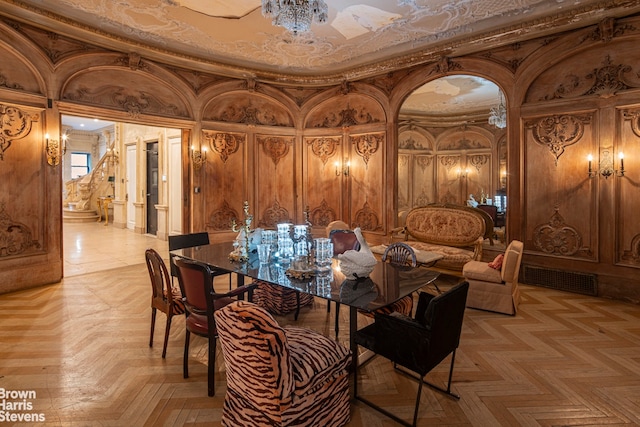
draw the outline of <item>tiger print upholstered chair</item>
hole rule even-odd
[[[226,367],[227,389],[223,408],[222,425],[230,427],[244,426],[249,427],[273,426],[330,427],[344,426],[350,419],[350,399],[349,372],[351,353],[349,349],[315,331],[297,327],[281,327],[266,310],[250,302],[239,301],[230,304],[215,312],[215,318]]]

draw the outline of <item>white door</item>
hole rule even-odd
[[[169,180],[168,178],[169,191],[168,198],[169,202],[168,206],[169,224],[169,235],[182,234],[182,207],[183,209],[182,192],[181,147],[181,136],[169,137],[169,155],[168,168]]]
[[[126,145],[126,181],[127,203],[126,211],[127,213],[127,229],[135,229],[136,217],[135,207],[134,203],[136,202],[136,179],[137,157],[136,144]]]

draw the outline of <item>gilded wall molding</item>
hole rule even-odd
[[[554,213],[547,224],[542,224],[536,227],[533,232],[533,243],[536,248],[547,254],[565,256],[571,256],[576,254],[582,250],[582,238],[579,232],[573,227],[565,223],[564,219],[559,212],[559,207],[554,207]]]
[[[317,157],[322,161],[325,166],[329,158],[333,157],[336,153],[342,139],[341,137],[325,137],[321,137],[305,138],[306,143],[310,146],[312,154]]]
[[[239,215],[235,210],[231,208],[228,202],[224,200],[221,207],[215,210],[210,214],[209,219],[209,224],[207,224],[207,227],[216,231],[220,231],[231,230],[232,225],[234,220],[237,223],[239,219]]]
[[[378,217],[367,202],[365,202],[362,208],[357,211],[354,216],[352,227],[360,227],[364,231],[378,231],[382,230],[382,226]]]
[[[309,219],[313,226],[324,227],[328,226],[331,222],[336,220],[338,218],[335,210],[331,208],[324,198],[319,206],[310,210]]]
[[[294,142],[294,137],[282,136],[269,136],[257,135],[256,140],[261,147],[265,155],[272,159],[275,166],[282,158],[286,157],[289,152],[290,147],[292,147]]]
[[[39,249],[41,246],[39,242],[32,239],[32,233],[29,227],[24,224],[13,220],[9,214],[5,211],[5,202],[0,202],[0,258],[23,254],[32,248]]]
[[[378,133],[376,134],[350,135],[351,143],[354,147],[356,154],[362,158],[367,168],[368,164],[370,157],[379,151],[379,149],[385,145],[385,133]]]
[[[30,133],[32,127],[32,123],[39,120],[39,115],[35,114],[30,114],[17,107],[0,104],[0,160],[4,160],[4,153],[8,150],[11,145],[12,141],[20,139],[26,136]]]
[[[592,115],[553,115],[530,121],[525,122],[525,126],[531,129],[534,141],[539,144],[548,148],[555,159],[556,166],[560,157],[564,153],[565,148],[578,142],[584,134],[585,124],[591,123]]]
[[[218,132],[214,131],[203,130],[202,135],[206,143],[209,147],[211,151],[220,157],[223,163],[226,163],[227,159],[238,151],[240,144],[246,142],[246,135],[242,134]]]

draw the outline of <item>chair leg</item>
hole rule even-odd
[[[152,307],[151,321],[150,336],[149,347],[152,347],[153,345],[153,340],[155,324],[157,308]]]
[[[184,357],[183,362],[183,375],[184,379],[189,377],[188,372],[188,360],[189,350],[190,334],[189,330],[186,330],[185,337]]]
[[[297,305],[296,310],[294,316],[294,320],[298,321],[297,320],[299,315],[300,309],[300,292],[298,291],[296,291],[296,303]]]
[[[417,395],[414,413],[413,422],[412,426],[415,427],[417,422],[417,416],[418,418],[420,400],[421,396],[421,392],[423,384],[423,381],[420,381],[418,391],[417,390]]]
[[[336,338],[338,338],[339,330],[339,317],[340,303],[338,302],[336,302],[335,325],[334,327],[335,333]]]
[[[214,396],[215,392],[215,364],[216,344],[216,340],[214,336],[213,338],[209,338],[208,366],[208,396],[210,397]]]
[[[166,323],[165,332],[164,342],[162,356],[163,360],[166,356],[166,353],[168,342],[170,330],[172,319],[173,316],[169,313],[167,315],[167,319]]]

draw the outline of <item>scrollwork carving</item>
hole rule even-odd
[[[278,200],[275,200],[272,206],[269,207],[264,210],[262,217],[258,224],[261,227],[271,228],[275,228],[278,223],[291,222],[290,216],[288,212],[285,208],[281,206]]]
[[[24,88],[20,85],[16,83],[9,83],[7,77],[1,74],[0,75],[0,87],[4,87],[8,88],[13,89],[23,90]]]
[[[468,156],[469,162],[475,169],[479,172],[481,168],[489,163],[491,156],[486,154],[474,154],[476,155],[472,155]]]
[[[378,231],[382,229],[379,219],[375,212],[371,208],[367,201],[361,209],[357,211],[354,217],[354,227],[360,227],[364,231]]]
[[[634,111],[624,110],[623,112],[623,116],[625,120],[629,120],[630,121],[630,125],[633,132],[636,136],[640,137],[640,111]]]
[[[533,233],[533,240],[534,246],[543,252],[552,255],[571,256],[576,254],[581,250],[582,242],[581,236],[576,229],[566,224],[564,219],[560,214],[557,206],[554,213],[547,224],[540,225],[536,227]]]
[[[560,156],[564,153],[566,147],[574,144],[580,140],[584,133],[584,124],[590,122],[591,116],[553,115],[535,121],[527,122],[526,126],[532,129],[532,134],[535,142],[541,145],[546,146],[554,157],[556,166]]]
[[[633,238],[631,242],[630,249],[623,252],[622,259],[628,261],[635,263],[640,263],[640,234],[636,234]]]
[[[0,205],[0,258],[23,254],[32,248],[39,249],[41,246],[37,240],[33,240],[31,230],[26,225],[13,220],[5,209],[5,204],[3,201]]]
[[[274,115],[260,109],[251,105],[239,107],[230,106],[219,114],[216,120],[234,123],[241,123],[251,125],[282,126],[286,126],[286,123],[279,123]]]
[[[433,160],[431,156],[417,156],[415,159],[415,163],[417,167],[418,167],[422,170],[423,174],[431,164]]]
[[[293,137],[271,136],[256,136],[258,144],[262,145],[263,151],[265,154],[271,158],[275,165],[277,165],[280,159],[284,158],[289,152],[289,147],[293,145]]]
[[[323,119],[321,123],[317,124],[316,127],[324,127],[328,128],[333,127],[350,127],[348,126],[376,123],[380,121],[362,107],[359,112],[354,108],[348,105],[344,109],[337,113],[332,113]]]
[[[366,167],[370,158],[374,154],[378,151],[380,147],[384,145],[385,138],[385,134],[367,134],[361,135],[351,136],[351,142],[354,146],[356,153],[363,158]]]
[[[322,163],[326,165],[326,163],[330,157],[334,156],[340,143],[341,139],[340,137],[320,137],[316,138],[307,138],[306,141],[311,148],[312,153],[322,161]]]
[[[229,230],[235,220],[236,224],[239,220],[239,216],[237,212],[229,206],[228,202],[225,200],[220,208],[212,212],[209,218],[209,222],[208,227],[214,230]]]
[[[608,98],[614,96],[617,92],[633,88],[625,79],[624,75],[632,71],[632,67],[624,64],[613,64],[609,55],[607,55],[604,60],[602,66],[594,69],[584,77],[584,80],[575,75],[570,75],[566,76],[567,83],[562,84],[557,87],[553,94],[545,96],[542,100],[548,100],[592,95],[596,95],[602,98]]]
[[[137,118],[142,114],[159,114],[167,116],[175,116],[184,115],[175,104],[165,104],[154,95],[143,91],[133,91],[127,88],[114,86],[109,85],[94,91],[84,88],[77,89],[74,93],[67,93],[62,96],[66,99],[91,104],[116,107],[125,111],[133,118]]]
[[[10,147],[13,140],[21,139],[30,133],[33,122],[38,121],[39,117],[35,114],[31,115],[16,107],[0,104],[0,160],[4,160],[4,154],[8,149]]]
[[[323,199],[320,205],[310,211],[310,220],[314,225],[324,227],[328,226],[330,222],[331,222],[337,219],[337,215],[334,209],[329,206],[325,199]]]
[[[221,133],[222,132],[209,131],[203,130],[202,133],[203,137],[213,152],[218,154],[223,162],[226,163],[227,159],[238,151],[240,144],[244,142],[246,137],[244,134]]]

